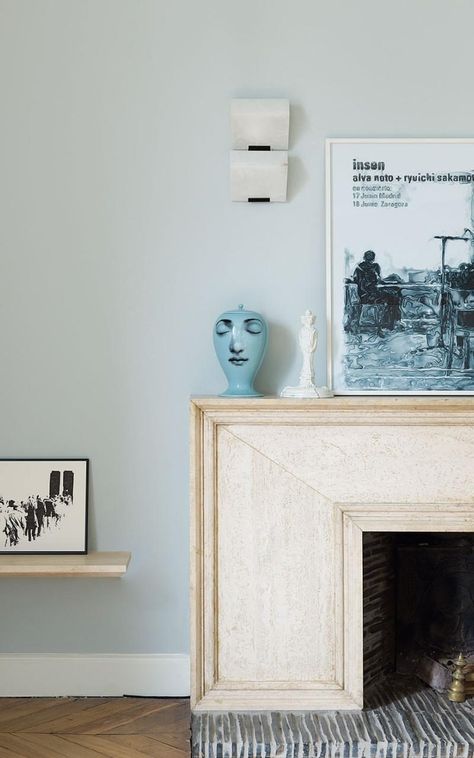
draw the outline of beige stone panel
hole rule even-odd
[[[382,425],[349,425],[327,426],[234,424],[229,427],[230,432],[260,453],[284,468],[332,501],[391,502],[474,502],[474,430],[473,426],[447,425],[414,426]]]
[[[218,683],[255,682],[257,686],[274,682],[317,683],[334,683],[342,666],[342,613],[340,596],[342,591],[342,550],[339,528],[342,523],[341,514],[331,503],[293,476],[285,466],[277,464],[220,427],[217,438],[217,677]]]

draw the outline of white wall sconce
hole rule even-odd
[[[230,159],[231,189],[231,201],[254,202],[285,202],[287,194],[289,121],[289,101],[285,99],[233,99],[231,105],[231,117],[232,147]]]

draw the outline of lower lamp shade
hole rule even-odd
[[[232,150],[230,158],[231,200],[242,202],[256,201],[285,202],[287,198],[288,152],[281,150],[275,151],[257,150],[253,151]]]

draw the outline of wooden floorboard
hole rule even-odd
[[[0,698],[0,758],[190,758],[190,713],[189,700],[185,698],[124,698]]]
[[[88,704],[87,699],[83,699],[75,701],[68,699],[57,699],[50,702],[42,708],[31,710],[24,706],[23,713],[19,714],[12,709],[8,715],[1,712],[1,699],[0,702],[0,733],[12,733],[26,731],[32,731],[47,732],[51,730],[45,728],[48,723],[67,723],[67,718],[74,718],[80,712],[86,712],[93,708],[93,704]]]
[[[178,731],[166,732],[160,732],[159,741],[165,744],[173,747],[185,752],[189,749],[189,736],[187,732],[187,728],[182,728]]]

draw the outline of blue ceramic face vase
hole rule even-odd
[[[254,388],[253,383],[257,372],[262,362],[266,350],[268,329],[265,320],[259,313],[247,310],[241,305],[237,310],[227,311],[221,314],[214,325],[214,344],[217,356],[228,381],[228,388],[221,396],[262,396]]]

